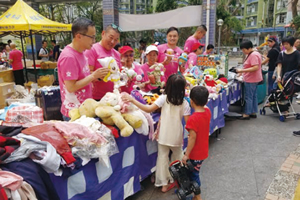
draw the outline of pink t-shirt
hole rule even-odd
[[[74,108],[78,108],[84,100],[88,98],[92,98],[92,84],[89,84],[73,93],[68,92],[65,86],[64,81],[75,80],[79,80],[83,79],[90,74],[90,72],[88,64],[87,59],[84,55],[84,53],[80,53],[68,45],[64,49],[60,55],[57,66],[58,70],[58,74],[60,89],[62,105],[61,106],[61,112],[64,116],[68,116],[68,111]]]
[[[244,79],[245,82],[250,83],[257,83],[261,81],[262,81],[263,77],[262,79],[261,64],[261,54],[255,51],[253,51],[249,56],[245,62],[243,68],[246,69],[256,65],[260,66],[259,67],[259,69],[253,72],[249,72],[243,73]]]
[[[148,63],[146,63],[142,65],[141,68],[143,70],[144,76],[144,82],[150,81],[149,80],[148,73],[152,72],[155,69],[149,69],[151,66],[150,67]],[[146,92],[150,92],[148,91],[153,90],[157,88],[158,87],[153,86],[149,83],[150,84],[146,84],[143,90]],[[162,82],[164,81],[165,83],[165,77],[163,76],[161,76],[161,80]]]
[[[12,60],[13,60],[11,64],[12,64],[12,67],[15,72],[15,70],[19,70],[23,69],[23,65],[22,61],[23,53],[19,50],[16,49],[12,50],[9,54],[9,59]]]
[[[189,53],[192,51],[192,48],[193,44],[194,44],[200,41],[198,40],[197,40],[193,35],[189,37],[186,41],[184,47],[184,52]]]
[[[133,89],[133,87],[136,83],[136,81],[134,80],[128,80],[127,84],[124,86],[120,87],[122,93],[123,92],[127,92],[129,95]],[[143,70],[142,70],[140,65],[136,63],[131,64],[133,65],[133,67],[134,71],[138,74],[136,75],[142,75],[143,78],[142,79],[140,82],[144,82],[144,74]]]
[[[85,51],[85,55],[88,59],[88,63],[90,66],[94,66],[94,70],[104,67],[96,60],[98,59],[108,57],[113,57],[116,61],[119,67],[120,68],[121,68],[120,55],[115,49],[107,50],[101,46],[99,42],[94,44],[92,48],[89,50]],[[108,92],[113,92],[114,83],[110,81],[106,82],[97,80],[93,82],[93,90],[92,94],[94,99],[99,100]]]
[[[188,59],[187,63],[186,68],[189,67],[190,64],[192,64],[192,66],[196,66],[197,64],[197,57],[196,53],[192,52],[190,54],[189,52]]]
[[[207,51],[205,51],[204,50],[203,55],[211,55],[213,53],[207,53]]]
[[[165,79],[167,82],[168,77],[173,74],[178,72],[178,59],[179,57],[183,52],[180,48],[176,46],[176,48],[172,50],[174,50],[174,56],[172,58],[171,62],[169,64],[164,66],[165,68]],[[165,60],[166,55],[165,53],[167,49],[169,49],[168,45],[166,44],[162,44],[157,47],[159,52],[158,53],[158,62],[161,63]]]

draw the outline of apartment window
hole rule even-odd
[[[256,13],[258,9],[258,4],[256,3],[254,4],[248,5],[247,8],[247,14],[249,14]]]
[[[277,3],[277,10],[287,8],[288,3],[287,0],[279,0]]]
[[[256,26],[257,22],[257,17],[251,17],[247,19],[247,27],[249,27]]]
[[[286,14],[279,14],[278,16],[277,14],[276,23],[279,24],[285,24],[286,22]]]

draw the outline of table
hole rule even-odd
[[[88,164],[80,168],[80,170],[75,170],[74,174],[68,177],[58,177],[51,174],[51,178],[61,199],[61,200],[65,200],[69,199],[74,200],[80,200],[87,199],[91,200],[95,199],[104,200],[102,199],[122,200],[132,195],[140,190],[140,182],[156,170],[155,169],[157,154],[157,142],[149,140],[148,137],[135,132],[129,137],[121,137],[116,139],[117,144],[120,152],[110,157],[110,167],[108,168],[96,159],[91,160]]]
[[[94,200],[122,200],[134,194],[140,190],[140,182],[155,171],[156,160],[157,156],[157,142],[149,140],[148,137],[135,132],[129,137],[122,137],[115,139],[119,148],[119,153],[110,157],[110,167],[108,168],[96,159],[91,160],[88,164],[74,171],[72,175],[65,177],[58,177],[52,174],[51,178],[61,199],[62,200],[80,200],[85,199]],[[241,95],[241,84],[235,82],[227,89],[222,92],[216,100],[209,100],[207,105],[210,109],[212,114],[210,130],[210,134],[219,129],[225,126],[224,114],[229,111],[228,110],[229,105],[239,100]],[[187,144],[187,131],[184,132],[184,148]],[[155,114],[154,117],[154,121],[158,121],[159,115]]]

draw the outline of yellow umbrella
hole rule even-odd
[[[33,58],[34,67],[35,75],[35,79],[37,82],[37,76],[35,60],[35,55],[33,45],[32,34],[51,34],[59,32],[64,32],[71,31],[71,24],[65,24],[56,22],[49,19],[41,15],[32,8],[22,0],[18,0],[13,6],[2,15],[0,17],[0,35],[4,36],[8,34],[18,35],[21,37],[22,49],[24,54],[23,40],[22,38],[29,35],[31,39],[31,43]],[[26,73],[26,79],[28,80],[26,64],[25,59],[25,54],[23,57],[25,65]]]
[[[53,33],[58,32],[71,31],[71,24],[64,24],[49,20],[49,19],[41,15],[22,0],[18,0],[13,6],[2,15],[0,17],[0,32],[4,33],[5,32],[22,32],[29,36],[31,30],[31,34],[44,33]]]

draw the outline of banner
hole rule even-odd
[[[124,32],[131,31],[153,30],[154,29],[164,29],[168,28],[172,26],[179,28],[180,27],[185,27],[198,26],[202,24],[202,5],[198,6],[189,6],[173,10],[160,13],[139,15],[133,14],[125,14],[119,13],[119,24]]]

